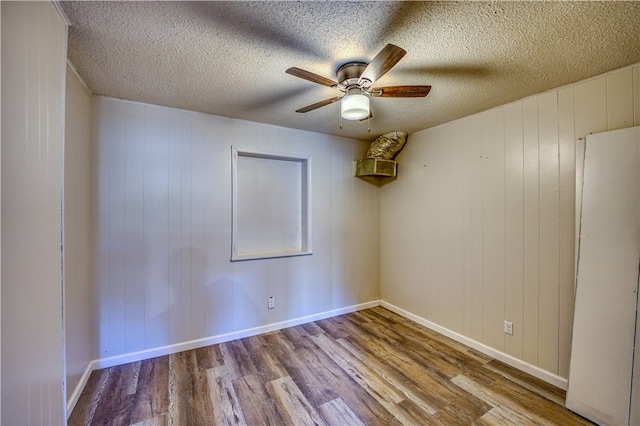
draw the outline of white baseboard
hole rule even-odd
[[[82,375],[79,381],[74,390],[67,400],[67,418],[70,416],[77,403],[82,392],[85,387],[92,372],[96,369],[93,365],[95,361],[89,362]]]
[[[171,354],[226,342],[278,330],[349,313],[374,307],[380,305],[380,300],[350,306],[307,316],[230,333],[223,334],[161,347],[99,359],[90,362],[85,372],[67,402],[67,414],[71,414],[85,386],[92,371],[96,370]]]
[[[566,391],[568,382],[567,379],[549,372],[510,355],[476,341],[411,313],[387,302],[381,300],[380,305],[400,315],[463,344],[477,350],[482,353],[531,375]]]
[[[556,375],[519,359],[478,342],[411,313],[387,302],[378,300],[276,323],[239,331],[180,343],[91,361],[67,402],[67,414],[71,414],[87,382],[92,371],[96,370],[171,354],[261,334],[349,313],[374,307],[380,305],[400,315],[487,355],[562,389],[567,390],[567,379]]]
[[[100,369],[171,354],[226,342],[282,329],[310,322],[328,318],[377,306],[381,303],[377,300],[374,301],[333,310],[289,320],[234,332],[180,343],[126,354],[101,359],[94,361],[94,369]]]

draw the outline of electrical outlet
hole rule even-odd
[[[275,307],[275,303],[274,298],[272,295],[268,300],[268,309],[274,309]]]
[[[513,322],[505,320],[504,323],[504,333],[511,335],[513,335]]]

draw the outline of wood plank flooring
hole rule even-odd
[[[563,391],[399,316],[381,307],[366,310],[248,338],[101,370],[93,372],[69,420],[69,425],[399,425],[585,425],[592,424],[563,407],[565,395]]]

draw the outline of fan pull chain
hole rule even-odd
[[[367,119],[368,131],[369,134],[370,132],[370,123],[371,113],[370,113]]]
[[[343,119],[341,114],[340,116],[340,127],[341,131],[343,127]]]

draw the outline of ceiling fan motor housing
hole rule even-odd
[[[368,64],[363,62],[348,62],[339,67],[337,71],[337,79],[340,84],[346,87],[353,85],[357,85],[359,79]]]
[[[305,113],[330,104],[341,101],[341,117],[350,120],[360,120],[372,117],[369,106],[369,97],[405,98],[426,96],[432,86],[392,86],[380,88],[372,88],[373,84],[390,70],[406,54],[405,50],[392,44],[387,44],[369,63],[358,61],[351,61],[343,64],[336,70],[337,82],[317,74],[295,67],[287,68],[286,73],[342,92],[344,96],[336,96],[296,110],[299,113]]]

